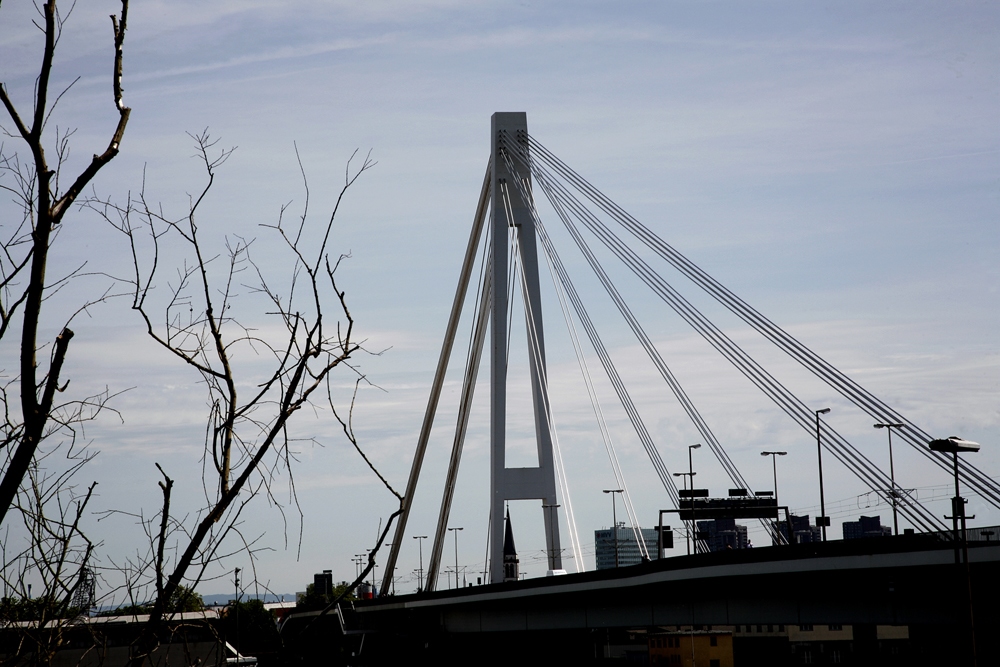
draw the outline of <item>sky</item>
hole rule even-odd
[[[302,206],[303,190],[296,149],[307,177],[315,225],[332,209],[354,150],[378,162],[347,193],[334,222],[334,252],[350,254],[339,274],[366,351],[355,362],[372,384],[359,393],[353,419],[360,442],[390,483],[404,488],[489,153],[489,116],[496,111],[526,111],[531,134],[643,223],[750,304],[931,434],[980,441],[976,465],[995,479],[1000,473],[1000,97],[1000,10],[995,3],[596,2],[137,2],[131,5],[124,63],[124,101],[132,110],[121,153],[94,181],[95,193],[121,201],[144,186],[147,197],[177,214],[204,182],[188,134],[206,130],[235,152],[221,169],[201,213],[203,240],[219,253],[229,237],[255,238],[257,258],[269,275],[286,276],[290,268],[270,229],[283,205]],[[196,511],[207,402],[197,378],[154,346],[126,301],[119,298],[78,317],[67,371],[75,389],[123,391],[111,412],[86,428],[85,439],[98,455],[81,474],[100,483],[88,526],[109,565],[138,550],[144,537],[134,520],[111,509],[153,514],[159,502],[157,462],[178,482],[180,510]],[[239,530],[261,550],[227,559],[199,589],[206,594],[228,591],[231,568],[241,567],[274,593],[300,592],[321,569],[347,580],[395,504],[322,409],[298,415],[294,433],[303,438],[294,472],[302,526],[287,493],[246,513]],[[774,485],[766,448],[789,451],[778,462],[780,496],[797,513],[819,514],[815,443],[621,268],[608,268],[659,349],[741,471],[760,490]],[[553,410],[587,569],[593,569],[593,530],[611,525],[612,508],[603,490],[615,483],[547,273],[541,269]],[[69,172],[105,146],[117,119],[110,94],[112,1],[77,4],[60,39],[53,89],[79,79],[57,106],[49,128],[72,129]],[[670,470],[684,470],[696,433],[546,207],[540,210]],[[663,275],[810,406],[832,408],[828,421],[884,469],[889,465],[884,431],[669,270]],[[70,213],[51,261],[54,276],[86,263],[87,275],[53,298],[44,325],[50,338],[71,311],[129,268],[125,240],[91,212]],[[470,582],[484,566],[488,514],[488,392],[485,371],[479,385],[450,524],[461,527],[458,560]],[[399,562],[398,589],[413,590],[421,553],[411,536],[433,534],[453,429],[469,322],[464,319]],[[641,524],[649,527],[669,502],[589,349],[589,362]],[[30,2],[0,8],[0,77],[17,105],[29,105],[40,45]],[[892,517],[848,471],[825,457],[824,479],[833,535],[861,514]],[[514,336],[508,425],[510,465],[533,465],[522,337]],[[949,476],[899,444],[894,451],[897,480],[941,516],[948,513]],[[516,538],[526,576],[544,575],[544,539],[538,501],[511,503]],[[704,447],[693,455],[700,485],[722,496],[730,483]],[[247,291],[236,308],[264,332],[275,333],[262,304]],[[974,525],[1000,525],[1000,511],[973,495]],[[9,336],[0,345],[4,368],[12,368],[17,346]],[[248,357],[242,382],[251,387],[264,361]],[[0,203],[4,227],[17,218],[7,200]],[[4,139],[4,154],[22,150],[15,138]],[[354,380],[345,371],[337,386],[346,391]],[[751,538],[761,546],[766,535],[752,525]],[[451,539],[444,560],[453,568]]]

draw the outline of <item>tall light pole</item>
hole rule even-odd
[[[689,472],[691,473],[680,472],[672,474],[676,477],[682,477],[684,484],[684,490],[687,491],[688,485],[687,480],[690,476],[692,491],[693,489],[693,476],[697,473]],[[689,524],[685,522],[687,528],[685,532],[686,536],[687,555],[691,555],[691,529]],[[689,499],[693,507],[693,497]]]
[[[818,519],[817,523],[821,525],[823,542],[827,541],[827,534],[826,529],[829,522],[825,512],[825,501],[823,479],[821,448],[820,419],[820,414],[826,414],[830,412],[830,408],[823,408],[825,409],[815,410],[817,447],[818,457],[819,484],[821,507],[821,515]],[[795,543],[792,526],[788,525],[790,542]]]
[[[239,635],[239,609],[240,587],[239,576],[241,569],[237,567],[234,573],[235,598],[234,603],[234,610],[236,629],[236,637],[237,657],[239,657],[240,638]]]
[[[423,577],[422,548],[422,541],[428,537],[424,535],[422,536],[413,536],[413,539],[417,539],[419,546],[420,561],[420,566],[418,572],[418,583],[419,591],[423,592]]]
[[[776,471],[776,457],[787,455],[787,452],[783,451],[765,451],[761,452],[762,456],[772,456],[773,471],[774,487],[775,501],[778,505],[778,487]]]
[[[457,543],[458,531],[462,531],[464,527],[452,527],[447,529],[447,530],[454,533],[455,564],[455,587],[456,591],[459,587],[458,582],[458,560]]]
[[[772,458],[773,475],[774,483],[774,490],[775,506],[779,505],[778,498],[778,487],[776,471],[776,457],[780,455],[781,456],[787,455],[787,452],[781,451],[765,451],[761,452],[761,456],[771,456]],[[789,526],[789,538],[791,538],[791,526]],[[789,539],[787,543],[790,544],[794,541]]]
[[[696,518],[694,512],[695,502],[693,494],[694,489],[693,482],[693,475],[694,477],[692,451],[701,447],[701,444],[688,445],[689,455],[689,474],[691,482],[691,486],[692,496],[691,500],[692,516],[691,521],[694,532],[694,539],[693,541],[695,554],[697,552],[697,527]]]
[[[966,600],[968,604],[968,619],[970,662],[974,667],[977,663],[970,566],[968,557],[966,515],[964,506],[966,501],[960,496],[959,477],[959,453],[972,453],[980,451],[980,444],[952,436],[945,439],[939,439],[931,441],[928,446],[933,451],[952,454],[954,467],[955,495],[952,503],[953,507],[952,516],[956,546],[955,553],[955,562],[959,565],[959,546],[961,546],[962,558],[964,562],[964,569],[966,588]],[[959,536],[959,524],[961,528],[961,536]]]
[[[612,489],[610,490],[603,490],[603,493],[611,494],[613,505],[613,527],[615,556],[615,568],[619,568],[619,548],[616,513],[615,494],[619,494],[623,493],[623,489]]]
[[[894,534],[899,535],[897,508],[897,500],[898,496],[894,479],[894,466],[892,444],[891,436],[892,428],[902,429],[905,424],[899,423],[875,423],[874,428],[879,429],[886,428],[888,433],[888,438],[890,462],[891,487],[891,497],[893,516]]]

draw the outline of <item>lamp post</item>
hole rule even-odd
[[[826,530],[829,520],[825,513],[825,501],[823,479],[821,448],[820,419],[820,414],[826,414],[830,412],[830,408],[823,408],[825,409],[815,410],[817,447],[818,457],[819,484],[821,507],[821,515],[816,522],[821,525],[822,532],[822,539],[825,543],[827,539],[827,534]],[[790,541],[795,542],[791,525],[789,525],[789,533]]]
[[[688,445],[689,455],[689,473],[691,484],[692,497],[691,500],[692,516],[691,521],[694,532],[694,550],[697,554],[697,525],[694,511],[695,503],[693,495],[694,488],[693,485],[693,475],[694,477],[692,451],[701,447],[703,445],[699,444]]]
[[[774,485],[775,503],[778,504],[778,487],[776,471],[776,457],[787,455],[787,452],[783,451],[765,451],[761,452],[762,456],[772,456],[773,473]]]
[[[420,566],[418,572],[418,587],[419,591],[423,592],[423,577],[422,550],[422,541],[428,537],[424,535],[422,536],[413,536],[413,539],[417,539],[419,546],[420,561]]]
[[[455,587],[456,591],[459,587],[458,582],[458,560],[457,543],[458,531],[462,531],[464,527],[452,527],[447,529],[449,531],[454,533],[455,566]]]
[[[691,478],[691,487],[693,491],[693,476],[697,473],[689,472],[690,473],[681,472],[672,474],[676,477],[682,477],[685,491],[687,490],[688,486],[687,482],[689,477]],[[690,525],[685,522],[687,529],[685,532],[686,536],[686,547],[687,555],[691,555],[691,529]],[[693,508],[693,497],[689,498]]]
[[[960,496],[959,477],[959,453],[974,453],[980,451],[980,444],[953,436],[945,439],[939,439],[931,441],[928,446],[933,451],[952,454],[954,470],[955,494],[952,504],[952,514],[954,538],[956,544],[955,557],[956,565],[960,563],[959,552],[960,545],[966,584],[966,600],[968,604],[968,617],[970,664],[975,667],[977,659],[976,652],[972,598],[971,575],[968,554],[966,516],[964,506],[966,501]],[[959,536],[959,523],[961,527],[961,532]]]
[[[609,490],[605,489],[602,493],[611,494],[613,505],[613,527],[615,556],[615,568],[619,568],[619,548],[617,527],[615,494],[619,494],[623,493],[623,489],[611,489]]]
[[[233,607],[235,619],[236,631],[236,648],[237,658],[240,657],[239,649],[240,645],[239,620],[239,609],[240,587],[239,576],[241,569],[237,567],[234,573],[235,598]]]
[[[893,515],[894,531],[895,536],[899,534],[897,507],[897,500],[898,496],[894,479],[894,466],[891,436],[892,428],[902,429],[905,424],[899,423],[875,423],[874,428],[878,429],[887,428],[890,462],[891,490],[891,498]]]
[[[761,456],[771,456],[772,458],[773,475],[774,483],[774,491],[775,505],[779,507],[778,496],[778,487],[776,471],[776,457],[787,455],[787,452],[781,451],[765,451],[761,452]],[[791,524],[788,527],[788,539],[787,544],[791,544],[795,541],[792,538],[792,531]],[[775,524],[780,528],[780,523]],[[777,530],[780,536],[781,531]],[[790,523],[790,517],[787,521]]]

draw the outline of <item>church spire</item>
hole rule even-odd
[[[506,511],[505,528],[505,534],[503,548],[503,568],[504,574],[503,581],[517,581],[519,577],[519,560],[515,548],[509,511],[509,506]]]

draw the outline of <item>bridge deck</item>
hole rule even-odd
[[[383,598],[356,605],[362,624],[374,630],[383,625],[378,618],[433,616],[440,619],[442,629],[451,632],[478,632],[576,627],[589,628],[691,624],[789,623],[876,623],[897,624],[953,622],[955,606],[941,603],[954,600],[959,569],[954,564],[954,550],[950,544],[918,538],[909,540],[904,537],[750,549],[670,558],[630,567],[421,594]],[[985,599],[996,599],[1000,582],[1000,543],[972,543],[969,547],[974,583]]]
[[[952,544],[923,536],[899,537],[729,551],[671,558],[630,567],[359,602],[344,619],[358,634],[351,640],[332,625],[314,640],[325,644],[363,639],[364,651],[375,664],[387,664],[420,653],[445,661],[467,659],[469,651],[490,650],[498,656],[554,655],[553,645],[565,648],[567,656],[585,657],[616,633],[644,632],[662,627],[732,626],[765,624],[867,626],[909,626],[909,637],[929,655],[944,651],[968,618],[965,569],[956,565]],[[1000,543],[970,543],[969,549],[977,628],[993,628],[1000,622],[995,600],[1000,596]]]

